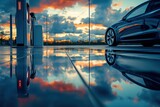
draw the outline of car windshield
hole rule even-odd
[[[129,13],[129,15],[127,15],[126,19],[129,19],[134,17],[145,13],[149,3],[148,2],[144,4],[139,6],[140,7],[135,8],[134,10]]]

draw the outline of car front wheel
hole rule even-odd
[[[116,37],[115,33],[113,29],[109,29],[106,33],[105,38],[106,43],[110,46],[116,46],[117,45],[116,41]]]
[[[116,58],[115,52],[112,50],[109,49],[105,51],[105,56],[106,60],[109,65],[114,65]]]

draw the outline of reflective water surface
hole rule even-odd
[[[144,48],[140,50],[139,48],[130,49],[126,48],[119,49],[115,48],[97,47],[92,48],[86,47],[55,47],[33,48],[17,48],[1,47],[0,54],[0,107],[68,107],[115,107],[119,106],[136,107],[159,107],[160,103],[160,53],[159,55],[160,49],[158,48],[152,52],[150,48]]]

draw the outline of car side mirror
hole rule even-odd
[[[126,19],[126,17],[124,17],[123,16],[122,21],[125,21]]]

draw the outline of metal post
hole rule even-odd
[[[89,47],[91,43],[90,42],[90,24],[91,26],[90,21],[91,23],[90,18],[90,0],[88,1],[89,3]],[[91,76],[90,72],[91,74],[90,69],[90,46],[89,49],[89,88],[90,86],[90,74]]]
[[[90,16],[90,7],[91,3],[90,0],[88,0],[89,4],[89,46],[91,44],[90,41],[91,43],[90,38],[90,32],[91,28],[90,30],[91,25],[90,27],[91,23]]]
[[[13,44],[12,38],[13,34],[12,27],[12,15],[10,15],[10,44],[11,48]]]
[[[47,41],[48,43],[48,40],[47,35],[48,37],[47,32],[47,15],[46,17],[46,45],[48,45]]]
[[[9,40],[10,44],[10,77],[12,77],[12,50],[13,42],[12,37],[13,33],[12,35],[13,31],[12,33],[12,15],[10,15],[10,42]]]
[[[49,20],[47,16],[47,42],[49,46],[49,26],[48,28],[49,24]]]

